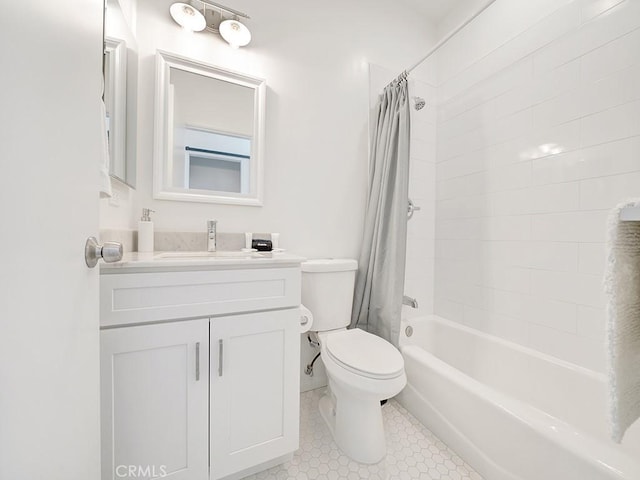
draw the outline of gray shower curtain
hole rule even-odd
[[[355,290],[352,320],[352,327],[358,326],[387,340],[398,346],[405,270],[406,250],[408,194],[410,126],[409,98],[407,81],[393,83],[386,87],[376,107],[370,149],[370,167],[369,190],[364,231]]]

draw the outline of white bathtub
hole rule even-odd
[[[400,342],[409,384],[397,398],[406,408],[488,480],[640,480],[640,423],[629,429],[622,446],[608,440],[605,421],[605,376],[435,316],[403,320]],[[413,335],[407,338],[405,331],[406,326],[413,327]]]

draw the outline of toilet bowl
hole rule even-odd
[[[329,388],[320,401],[319,408],[338,446],[347,456],[360,463],[370,464],[380,462],[387,452],[380,401],[397,395],[406,384],[403,358],[398,350],[386,340],[359,329],[345,329],[350,322],[355,273],[357,266],[356,260],[313,260],[302,263],[302,300],[313,313],[314,321],[312,330],[316,332],[321,348],[321,358],[326,368]]]
[[[326,368],[329,385],[329,391],[320,399],[320,411],[324,420],[328,425],[339,448],[348,456],[358,462],[368,464],[377,463],[383,459],[386,453],[386,443],[380,402],[398,394],[406,384],[403,358],[395,347],[381,338],[358,329],[320,334],[321,358]]]

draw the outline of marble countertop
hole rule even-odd
[[[229,251],[207,252],[180,251],[182,252],[164,252],[142,253],[137,252],[125,253],[121,261],[113,263],[100,263],[100,274],[129,273],[157,271],[178,271],[264,268],[290,266],[299,266],[306,258],[284,252],[251,252]]]

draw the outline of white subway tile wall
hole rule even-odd
[[[604,371],[604,298],[602,284],[607,210],[627,198],[640,196],[640,0],[506,0],[497,2],[442,49],[433,61],[438,74],[436,164],[430,165],[427,147],[416,148],[425,158],[412,158],[412,186],[426,194],[419,201],[428,206],[429,168],[435,168],[435,313],[598,371]],[[423,143],[434,146],[432,124],[414,121],[416,129],[425,130]],[[417,248],[410,243],[410,256]],[[433,94],[426,104],[433,105]]]
[[[407,247],[407,260],[405,278],[405,293],[409,296],[417,299],[419,306],[418,310],[405,307],[405,317],[434,313],[434,282],[435,214],[436,142],[436,88],[424,82],[413,79],[410,82],[410,96],[423,98],[427,104],[421,109],[416,111],[411,101],[411,120],[410,171],[409,196],[416,206],[420,207],[408,224]]]

